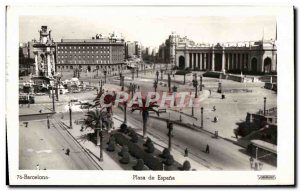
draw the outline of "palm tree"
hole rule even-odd
[[[87,116],[87,119],[85,119],[86,128],[90,128],[93,129],[96,135],[97,139],[97,145],[101,146],[100,147],[100,161],[103,161],[103,133],[111,129],[113,125],[113,123],[111,115],[109,112],[106,112],[99,110],[96,109],[95,111],[89,111],[86,116]]]
[[[155,108],[160,107],[157,104],[157,102],[150,102],[148,106],[146,103],[146,99],[144,98],[141,99],[142,103],[136,103],[132,104],[131,109],[132,107],[132,112],[138,110],[142,113],[143,121],[143,138],[147,137],[146,136],[147,130],[147,123],[149,115],[149,111],[154,111],[159,117],[159,113],[158,111],[153,108]]]

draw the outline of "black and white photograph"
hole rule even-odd
[[[289,185],[294,184],[294,59],[293,6],[284,7],[192,6],[103,6],[87,7],[7,6],[6,107],[9,178],[12,185],[194,185]]]

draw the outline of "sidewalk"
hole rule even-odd
[[[89,129],[88,129],[82,132],[80,131],[81,127],[80,123],[79,125],[78,125],[74,123],[72,125],[73,128],[71,129],[67,128],[67,129],[74,138],[89,152],[90,152],[90,156],[100,165],[103,170],[123,170],[121,166],[109,156],[106,152],[105,147],[103,147],[103,161],[99,161],[100,151],[100,147],[95,145],[95,144],[88,140],[87,136],[86,138],[87,133],[92,132],[94,131]],[[64,119],[62,120],[57,118],[57,120],[58,120],[62,121],[65,125],[69,127],[69,121],[68,119]],[[77,119],[77,118],[73,118],[73,121]],[[78,118],[82,118],[83,117],[78,117]]]

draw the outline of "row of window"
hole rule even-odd
[[[93,54],[97,53],[96,54],[100,53],[103,54],[101,53],[105,54],[109,54],[109,51],[94,51],[96,52],[92,51],[81,51],[83,52],[79,51],[57,51],[58,54],[68,53],[73,54],[81,54],[81,53],[85,54],[89,54],[89,53]]]
[[[95,49],[98,49],[109,50],[109,46],[58,46],[58,50],[59,50],[76,49],[74,50],[78,49],[79,50],[81,49],[83,50],[88,49],[86,50],[93,49],[91,50]]]
[[[105,55],[97,56],[99,55],[95,56],[91,55],[92,56],[86,55],[81,55],[83,56],[79,55],[78,56],[79,59],[84,58],[89,58],[87,59],[92,58],[92,59],[95,58],[107,59],[110,57]],[[61,56],[57,56],[58,59],[71,58],[75,58],[76,60],[77,56],[78,55],[72,55],[74,56],[70,55],[63,55]]]
[[[57,64],[86,64],[91,63],[91,62],[92,61],[80,60],[71,60],[65,61],[67,60],[62,60],[57,62],[59,63]],[[97,63],[95,64],[109,64],[109,60],[96,60],[92,62],[93,64]],[[121,59],[120,61],[122,61]]]

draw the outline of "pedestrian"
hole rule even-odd
[[[36,166],[36,170],[40,170],[40,167],[38,163]]]
[[[70,153],[70,149],[68,147],[66,150],[66,155],[69,155]]]
[[[185,157],[189,156],[188,155],[188,149],[186,147],[185,152]]]
[[[209,92],[211,96],[211,90],[209,88]]]
[[[42,112],[42,108],[41,110],[39,110],[40,115]]]
[[[84,128],[82,124],[80,131],[82,132]]]
[[[254,160],[252,156],[251,156],[249,160],[250,162],[250,168],[253,169],[253,162]]]
[[[28,127],[28,123],[30,122],[24,122],[26,129]]]
[[[213,107],[213,111],[216,111],[216,107],[214,105]]]
[[[209,153],[209,145],[207,144],[205,152],[208,153]]]

